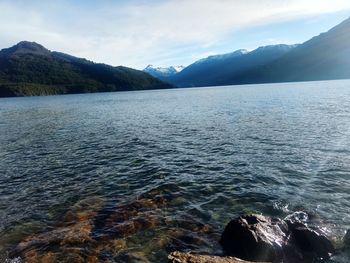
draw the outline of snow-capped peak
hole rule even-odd
[[[177,72],[178,73],[182,71],[185,67],[181,65],[179,66],[173,66],[173,67]]]
[[[148,73],[156,77],[166,77],[174,75],[183,70],[184,68],[183,66],[179,66],[161,67],[155,67],[151,64],[147,66],[143,71]]]

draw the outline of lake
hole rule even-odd
[[[8,252],[21,242],[35,238],[52,240],[25,253],[28,258],[54,258],[63,262],[78,262],[94,258],[104,262],[165,262],[167,253],[177,249],[214,253],[221,252],[217,242],[223,229],[230,219],[244,213],[256,212],[283,218],[296,211],[308,212],[311,223],[322,227],[333,239],[338,240],[350,226],[350,80],[335,81],[217,87],[36,97],[14,98],[0,98],[0,252],[3,258],[11,256]],[[69,236],[70,229],[78,241]],[[60,243],[52,242],[54,235]]]

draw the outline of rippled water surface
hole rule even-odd
[[[350,81],[332,81],[303,83],[203,88],[133,92],[0,99],[0,252],[4,258],[19,242],[34,239],[48,239],[59,236],[68,229],[75,231],[87,230],[85,239],[72,241],[64,234],[64,238],[31,248],[24,256],[35,258],[45,257],[64,262],[82,262],[95,257],[99,262],[166,262],[166,255],[169,251],[190,249],[203,252],[221,253],[217,241],[226,223],[233,217],[243,213],[254,212],[283,217],[295,211],[305,211],[334,238],[339,238],[350,225]]]

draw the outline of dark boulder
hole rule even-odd
[[[328,257],[336,251],[332,243],[326,236],[319,232],[315,230],[311,229],[304,224],[299,222],[295,222],[293,223],[289,223],[289,229],[291,233],[291,238],[290,242],[298,248],[299,248],[305,258],[330,258]]]
[[[260,215],[246,215],[233,220],[227,225],[221,237],[220,242],[225,252],[229,255],[238,257],[245,260],[262,261],[273,261],[282,257],[282,249],[288,234],[288,226],[284,221],[276,218],[267,217]]]
[[[350,250],[350,231],[349,229],[343,239],[343,243],[345,248]]]
[[[257,261],[280,262],[306,262],[318,258],[328,258],[335,250],[330,240],[317,229],[312,229],[302,222],[297,220],[283,220],[276,218],[259,215],[245,215],[232,220],[227,225],[221,237],[220,242],[225,253],[230,256],[234,256],[246,260]]]

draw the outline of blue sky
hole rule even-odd
[[[140,69],[152,64],[156,66],[187,65],[198,59],[211,55],[231,52],[238,49],[246,49],[251,50],[259,46],[283,43],[288,44],[301,43],[316,35],[326,31],[350,16],[350,0],[344,0],[155,0],[56,0],[46,1],[32,0],[29,5],[26,0],[0,0],[0,48],[8,47],[22,40],[36,41],[51,50],[56,50],[95,61],[115,65],[123,65]]]

